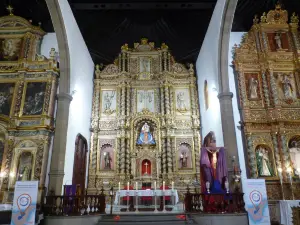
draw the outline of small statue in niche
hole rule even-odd
[[[280,49],[278,50],[282,49],[281,34],[282,33],[276,33],[274,38],[277,46],[277,49]]]
[[[274,174],[269,157],[268,152],[268,150],[262,147],[259,147],[256,152],[256,156],[258,172],[259,176],[274,176]]]
[[[23,170],[21,181],[29,181],[30,180],[29,176],[29,172],[30,172],[28,167],[26,165]]]
[[[155,144],[155,141],[151,133],[150,132],[150,126],[146,123],[144,123],[143,128],[142,126],[141,131],[139,137],[137,141],[137,144]]]
[[[249,93],[250,99],[254,99],[258,98],[258,82],[255,78],[251,77],[249,83]]]
[[[14,50],[13,41],[10,39],[6,39],[2,42],[2,46],[3,56],[4,58],[9,60],[10,59],[14,56]]]
[[[284,95],[286,99],[290,99],[294,97],[293,90],[293,88],[290,76],[291,75],[283,74],[281,82],[282,83],[283,91]]]
[[[186,168],[187,166],[187,159],[188,157],[186,152],[182,152],[180,156],[181,168]]]
[[[294,172],[297,176],[299,176],[300,168],[300,145],[299,141],[292,141],[292,144],[291,142],[289,150],[291,162]]]
[[[187,111],[187,108],[185,102],[184,92],[179,92],[177,95],[177,110],[180,111]]]
[[[105,169],[111,169],[111,165],[112,157],[111,159],[110,154],[111,153],[107,152],[102,153],[104,154],[104,157]]]

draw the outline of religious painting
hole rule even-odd
[[[102,113],[107,114],[105,115],[110,115],[116,112],[116,91],[114,90],[104,90],[101,92],[102,96]]]
[[[175,103],[176,110],[177,112],[184,113],[188,112],[190,109],[190,98],[189,89],[187,88],[184,88],[180,89],[176,89],[175,92],[175,99],[176,105]]]
[[[141,128],[138,138],[136,143],[139,145],[155,145],[156,143],[153,136],[153,130],[147,122],[145,122]]]
[[[270,147],[265,145],[258,145],[255,150],[256,159],[258,175],[260,177],[272,177],[276,175],[275,170],[273,157],[273,153]]]
[[[259,77],[257,73],[245,73],[246,88],[247,92],[248,99],[251,101],[252,100],[259,100],[260,98],[260,86]]]
[[[22,152],[20,156],[18,161],[17,172],[17,180],[20,181],[29,181],[31,180],[32,170],[33,160],[33,156],[31,152],[25,151],[23,152]]]
[[[140,57],[139,60],[139,73],[140,71],[139,79],[146,80],[148,80],[152,77],[150,76],[151,70],[151,58],[149,57]]]
[[[177,153],[178,169],[191,169],[192,167],[192,155],[191,146],[189,144],[185,143],[181,143],[178,149]]]
[[[19,58],[19,52],[21,45],[21,39],[12,38],[6,39],[0,39],[0,61],[17,61]]]
[[[155,112],[155,91],[153,90],[137,90],[137,112],[141,112],[145,110],[147,110],[151,112]]]
[[[273,51],[285,51],[289,50],[289,45],[288,40],[287,33],[283,33],[279,31],[274,33],[269,33],[267,34],[269,45],[270,50]]]
[[[3,162],[4,148],[4,143],[1,139],[0,141],[0,170],[1,172],[2,160]]]
[[[28,82],[27,85],[26,91],[24,104],[23,109],[23,115],[41,115],[43,111],[44,100],[45,96],[46,86],[46,82]]]
[[[300,135],[297,135],[290,139],[289,143],[288,144],[290,158],[291,166],[293,171],[294,177],[296,177],[300,178]]]
[[[10,115],[10,112],[12,104],[14,91],[15,85],[15,83],[0,83],[0,114],[8,116]]]
[[[100,164],[100,169],[103,170],[114,170],[114,150],[111,144],[106,144],[101,147]]]

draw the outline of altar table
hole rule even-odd
[[[280,212],[281,220],[281,224],[286,225],[293,225],[293,216],[292,207],[300,207],[300,200],[281,200],[280,202],[279,200],[280,206]]]
[[[166,191],[160,190],[155,190],[157,191],[151,190],[119,190],[121,191],[117,191],[116,194],[114,203],[116,206],[119,202],[119,199],[122,197],[128,196],[139,197],[151,197],[158,196],[156,197],[163,196],[173,196],[175,197],[175,201],[174,204],[177,204],[179,200],[178,194],[177,190],[164,190]],[[158,200],[157,203],[158,204],[159,204]]]

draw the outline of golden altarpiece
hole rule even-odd
[[[32,25],[31,22],[12,14],[12,7],[7,7],[11,14],[0,18],[0,173],[0,202],[12,202],[15,181],[39,180],[39,197],[44,189],[48,159],[49,148],[54,127],[54,114],[55,96],[57,91],[58,73],[55,49],[51,49],[49,58],[40,55],[40,47],[42,39],[45,33],[39,26]]]
[[[113,64],[108,65],[102,69],[96,65],[94,84],[94,91],[91,130],[91,140],[88,187],[88,192],[94,193],[103,186],[107,188],[113,186],[117,188],[119,181],[122,189],[129,182],[134,186],[138,181],[138,188],[142,188],[144,184],[152,185],[155,180],[158,185],[162,185],[163,179],[169,186],[173,180],[176,189],[186,188],[186,184],[200,176],[199,154],[200,148],[200,138],[199,129],[200,123],[196,79],[192,63],[187,69],[184,65],[175,62],[166,44],[162,44],[160,48],[156,48],[153,43],[144,38],[140,43],[135,43],[132,49],[126,44],[121,48],[121,52]]]
[[[238,83],[238,87],[239,101],[241,110],[242,126],[245,139],[245,150],[247,153],[247,157],[249,177],[254,178],[265,178],[269,200],[292,199],[300,199],[300,163],[300,87],[300,44],[298,28],[299,18],[294,14],[292,14],[289,21],[287,11],[282,9],[280,4],[277,4],[275,9],[263,14],[260,18],[254,17],[254,23],[250,31],[244,36],[241,44],[234,47],[234,66]]]

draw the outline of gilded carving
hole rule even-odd
[[[146,39],[142,39],[140,43],[135,43],[133,49],[127,44],[121,48],[121,52],[115,63],[105,67],[101,72],[100,66],[96,66],[95,74],[93,106],[91,125],[93,129],[92,138],[94,140],[91,146],[91,156],[92,160],[88,170],[91,175],[97,174],[111,185],[118,185],[115,179],[120,180],[124,186],[127,180],[136,181],[152,182],[155,178],[159,183],[161,179],[171,179],[176,171],[178,161],[176,153],[177,145],[177,140],[187,141],[191,147],[190,160],[189,169],[182,172],[188,177],[195,177],[200,172],[194,168],[200,164],[194,161],[199,161],[199,151],[193,151],[200,146],[200,138],[199,129],[200,125],[198,99],[196,91],[196,81],[193,66],[187,68],[174,60],[165,44],[158,48]],[[114,161],[115,170],[101,170],[99,163],[103,163],[100,157],[101,146],[111,145],[115,150]],[[104,91],[110,91],[108,97],[115,98],[116,113],[104,113],[105,107],[114,110],[110,101],[104,101],[101,96],[105,95]],[[89,179],[88,192],[93,192],[101,187],[102,184],[97,177]],[[150,169],[145,175],[142,162],[146,162]],[[100,111],[96,104],[101,104]],[[98,143],[94,144],[97,139]]]

